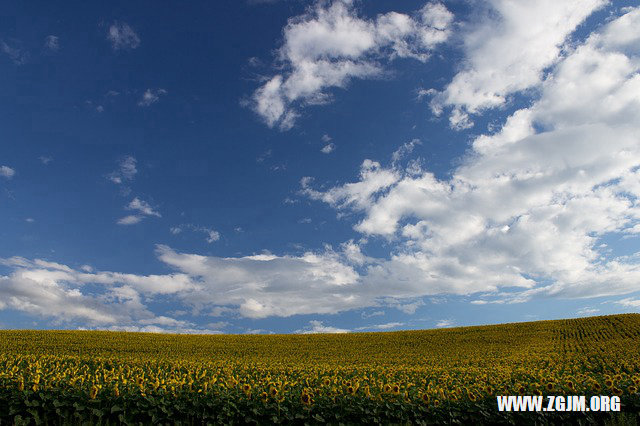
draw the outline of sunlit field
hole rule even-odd
[[[345,334],[301,335],[174,335],[138,333],[82,331],[0,331],[0,424],[87,422],[94,424],[121,423],[325,423],[414,423],[490,421],[505,422],[608,422],[612,413],[499,413],[496,406],[496,395],[620,395],[624,420],[633,422],[639,406],[640,366],[640,314],[435,330]]]

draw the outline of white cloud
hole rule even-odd
[[[418,139],[414,139],[409,142],[404,144],[399,148],[393,152],[392,157],[392,164],[397,164],[405,157],[412,153],[416,145],[421,145],[421,141]]]
[[[203,233],[206,235],[206,239],[207,243],[212,243],[217,241],[221,238],[221,234],[217,231],[207,227],[201,226],[197,226],[193,224],[182,224],[175,227],[170,228],[170,232],[174,235],[181,233],[185,229],[189,229],[195,232]]]
[[[139,212],[143,215],[161,217],[160,213],[156,211],[145,201],[141,200],[136,196],[129,204],[126,208],[130,210],[135,210]]]
[[[303,329],[295,331],[296,333],[303,334],[308,334],[329,333],[335,334],[340,333],[348,333],[349,330],[328,326],[323,325],[323,321],[311,320],[308,326]]]
[[[116,224],[123,225],[131,225],[136,224],[142,221],[143,220],[143,216],[137,215],[129,215],[119,219]]]
[[[282,73],[269,78],[253,95],[253,108],[263,119],[269,127],[277,126],[284,130],[291,128],[299,114],[298,110],[308,105],[324,104],[331,101],[330,88],[345,88],[352,79],[375,78],[384,73],[382,62],[399,57],[426,61],[434,47],[448,38],[453,15],[440,3],[429,3],[411,16],[394,12],[380,15],[374,20],[359,17],[352,0],[335,0],[331,2],[318,1],[302,15],[290,19],[284,30],[284,43],[278,50],[278,57],[283,69]]]
[[[24,220],[28,223],[33,223],[36,221],[32,218],[29,217]]]
[[[399,322],[390,322],[388,323],[359,327],[355,329],[359,331],[375,329],[376,330],[387,330],[400,327],[406,324]]]
[[[140,44],[140,38],[128,24],[123,22],[115,22],[108,28],[107,39],[111,42],[113,50],[127,50],[136,49]]]
[[[29,54],[23,49],[18,46],[21,44],[15,41],[10,44],[4,40],[0,40],[0,51],[7,55],[15,65],[22,65],[26,63],[29,58]]]
[[[161,261],[187,275],[200,284],[200,289],[181,295],[183,302],[200,311],[204,310],[218,314],[232,309],[243,317],[256,318],[263,318],[271,316],[288,316],[300,314],[320,314],[333,313],[372,305],[374,301],[358,286],[358,275],[341,254],[328,248],[319,253],[307,252],[300,256],[278,256],[267,254],[230,258],[226,258],[178,253],[166,246],[158,246],[158,256]],[[215,311],[222,307],[224,311]]]
[[[436,324],[436,327],[442,328],[447,327],[452,327],[450,326],[454,325],[454,321],[450,319],[441,319],[443,320],[439,320]]]
[[[446,87],[432,99],[431,106],[434,113],[439,116],[445,106],[454,106],[450,120],[452,129],[460,130],[470,128],[473,124],[467,113],[478,113],[485,109],[503,105],[507,100],[508,95],[537,86],[542,82],[545,69],[561,59],[561,51],[566,45],[568,36],[594,11],[606,4],[606,0],[548,0],[516,2],[503,0],[489,0],[487,10],[483,13],[478,13],[479,23],[469,25],[470,29],[463,37],[465,58],[463,67]]]
[[[86,267],[76,270],[66,265],[37,259],[33,261],[18,257],[0,259],[0,263],[12,269],[11,274],[4,276],[0,275],[0,309],[8,308],[47,318],[52,318],[58,323],[80,323],[84,325],[103,328],[114,327],[138,327],[152,324],[176,327],[194,327],[191,323],[175,321],[163,316],[157,317],[144,305],[142,295],[147,299],[164,294],[173,294],[197,287],[185,274],[156,275],[142,276],[109,272],[91,272]],[[94,284],[94,290],[87,291],[87,284]]]
[[[130,215],[123,217],[117,221],[117,224],[124,225],[131,225],[139,223],[146,217],[151,216],[161,217],[161,214],[154,209],[146,202],[136,197],[125,207],[128,210],[133,210],[139,212],[136,214]]]
[[[389,298],[384,301],[387,306],[397,309],[409,315],[413,315],[419,307],[425,305],[422,300],[417,300],[412,302],[402,303],[401,301],[391,298]]]
[[[584,307],[576,311],[577,314],[583,316],[588,315],[592,315],[597,313],[601,311],[600,310],[596,308],[586,307]]]
[[[132,156],[125,156],[120,160],[119,165],[119,169],[109,174],[107,177],[110,180],[114,183],[119,184],[123,183],[124,180],[132,181],[137,173],[137,160]],[[48,163],[42,160],[44,164]]]
[[[449,118],[450,127],[453,129],[458,131],[468,129],[474,126],[474,124],[467,113],[463,111],[459,108],[455,108],[452,112]]]
[[[332,137],[327,134],[324,134],[321,138],[322,141],[326,143],[330,142],[332,139]]]
[[[0,166],[0,176],[10,179],[15,175],[15,171],[13,168],[3,165],[4,166]]]
[[[143,93],[142,97],[138,103],[139,107],[140,106],[146,107],[158,102],[161,96],[167,94],[167,90],[160,88],[156,89],[148,89]]]
[[[378,316],[384,316],[386,312],[382,311],[375,311],[370,313],[364,312],[362,312],[361,316],[364,320],[365,319]]]
[[[629,308],[633,308],[637,309],[640,308],[640,299],[626,298],[615,302],[618,304],[625,307]]]
[[[54,159],[51,157],[45,156],[41,156],[37,158],[41,161],[42,164],[46,165],[50,163]]]
[[[60,47],[59,44],[59,37],[53,35],[49,35],[45,37],[44,46],[47,49],[51,51],[58,51]]]
[[[207,229],[206,232],[207,236],[206,241],[209,243],[211,243],[219,240],[220,238],[220,233],[214,230]]]
[[[326,145],[321,149],[321,153],[328,154],[334,151],[335,149],[335,145],[334,143],[330,143]]]
[[[420,167],[402,169],[396,162],[385,168],[373,160],[364,160],[358,180],[321,191],[313,189],[311,177],[301,180],[301,193],[331,205],[341,214],[348,212],[362,215],[354,229],[366,236],[381,236],[393,244],[388,258],[370,262],[360,280],[367,285],[386,288],[388,296],[404,298],[435,294],[469,294],[483,291],[496,297],[482,297],[483,302],[506,301],[517,302],[540,296],[585,297],[625,294],[636,290],[640,274],[640,263],[621,257],[604,256],[599,239],[604,234],[633,232],[640,221],[640,207],[636,201],[640,194],[640,52],[635,42],[640,35],[640,25],[630,24],[639,19],[640,10],[636,9],[610,22],[570,51],[551,70],[540,90],[540,97],[528,107],[514,112],[497,133],[477,136],[468,152],[448,178],[440,179]]]

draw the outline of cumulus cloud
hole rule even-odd
[[[278,61],[282,72],[268,78],[262,86],[253,93],[252,106],[270,128],[276,126],[284,130],[291,128],[299,114],[299,110],[305,106],[323,104],[331,101],[330,88],[344,88],[353,79],[376,78],[384,73],[383,62],[398,58],[413,58],[423,62],[427,60],[435,46],[448,38],[453,16],[441,3],[427,3],[424,7],[410,15],[393,12],[380,15],[375,19],[360,18],[352,0],[335,0],[331,2],[318,1],[302,15],[290,19],[283,31],[283,44],[278,50]]]
[[[545,70],[561,59],[562,50],[566,47],[568,38],[589,15],[606,4],[606,0],[544,0],[532,2],[516,2],[501,0],[489,0],[486,13],[479,13],[479,23],[469,25],[471,29],[463,36],[465,57],[462,68],[447,86],[432,99],[431,108],[436,115],[440,115],[444,107],[453,107],[450,119],[450,126],[458,131],[474,126],[469,114],[478,113],[485,109],[504,105],[510,94],[538,86],[543,80]],[[424,92],[431,96],[435,92]]]
[[[0,176],[5,178],[10,179],[15,175],[15,171],[13,168],[3,165],[4,166],[0,166]]]
[[[533,101],[510,115],[497,131],[475,137],[466,153],[448,175],[440,177],[415,162],[403,165],[417,143],[404,144],[392,157],[388,165],[369,159],[363,161],[355,181],[327,187],[316,186],[310,176],[300,180],[300,194],[329,206],[339,214],[355,219],[354,229],[362,238],[347,241],[336,248],[329,247],[296,255],[266,253],[235,257],[222,257],[180,252],[163,245],[157,247],[157,259],[176,272],[165,275],[147,276],[76,269],[53,262],[13,258],[2,261],[12,272],[0,278],[1,306],[60,319],[72,318],[102,327],[198,328],[149,311],[146,302],[164,293],[192,315],[236,315],[248,318],[330,314],[351,310],[391,308],[410,313],[420,308],[423,296],[442,294],[475,294],[472,304],[511,303],[550,297],[579,298],[628,295],[617,305],[636,308],[638,300],[627,296],[637,291],[640,278],[640,255],[614,256],[602,246],[602,236],[636,236],[640,218],[640,49],[640,8],[631,8],[624,16],[613,18],[554,62]],[[128,206],[134,217],[159,216],[157,210],[137,197]],[[387,256],[374,258],[367,255],[367,243],[376,240],[383,243],[375,249],[390,247]],[[318,321],[301,328],[300,332],[329,331],[333,328]],[[439,320],[436,326],[453,326],[452,319]]]
[[[146,107],[158,102],[161,96],[167,94],[167,90],[160,88],[156,89],[147,89],[143,94],[141,98],[138,103],[139,106]]]
[[[199,313],[214,316],[234,314],[249,318],[284,317],[300,314],[326,314],[375,305],[375,301],[359,286],[357,273],[344,254],[328,247],[319,252],[307,252],[299,256],[263,254],[231,258],[207,256],[177,252],[169,247],[160,245],[157,249],[158,259],[177,272],[164,275],[140,275],[99,271],[84,267],[76,269],[60,263],[16,257],[0,260],[1,264],[13,270],[11,274],[0,277],[0,298],[7,307],[64,321],[79,321],[90,326],[115,326],[132,327],[165,326],[184,329],[188,328],[186,323],[164,319],[165,314],[155,315],[150,312],[145,304],[163,295],[170,295],[176,304],[195,315]]]
[[[140,44],[140,38],[136,33],[127,23],[121,22],[115,22],[108,28],[107,38],[111,43],[113,50],[129,50],[136,49]]]
[[[0,259],[0,263],[13,271],[7,276],[0,275],[0,309],[12,309],[48,318],[53,318],[59,323],[70,323],[79,322],[84,325],[103,328],[114,327],[139,327],[152,325],[167,326],[177,329],[194,326],[188,323],[172,320],[164,316],[156,316],[144,305],[142,296],[152,298],[158,295],[174,294],[198,286],[185,274],[155,275],[144,276],[109,272],[92,272],[84,268],[77,270],[66,265],[37,259],[31,260],[19,257],[13,257],[6,259]],[[87,290],[87,284],[93,284],[93,290]]]
[[[636,259],[609,256],[600,246],[600,237],[609,234],[634,234],[640,219],[640,210],[637,200],[640,195],[640,53],[636,42],[640,34],[640,9],[633,9],[623,16],[612,20],[570,51],[552,69],[540,89],[540,97],[528,107],[514,112],[498,132],[477,137],[450,178],[440,179],[427,170],[414,167],[404,169],[395,162],[386,168],[376,161],[364,160],[358,180],[321,191],[314,189],[311,177],[301,180],[301,193],[330,205],[341,213],[348,212],[362,215],[354,229],[367,237],[382,237],[395,244],[389,258],[370,263],[361,278],[363,283],[386,288],[388,295],[398,298],[442,293],[465,294],[484,292],[495,295],[494,301],[483,297],[482,302],[501,301],[520,302],[535,297],[585,297],[624,294],[637,290],[640,266]]]
[[[327,248],[321,252],[308,252],[298,256],[263,254],[233,258],[226,258],[179,253],[165,246],[158,246],[158,256],[161,261],[199,282],[202,289],[182,295],[183,301],[198,310],[211,310],[218,307],[231,308],[242,316],[252,318],[263,318],[271,316],[289,316],[299,314],[334,313],[359,307],[369,306],[373,303],[368,296],[361,294],[358,284],[358,274],[347,262],[342,254]]]

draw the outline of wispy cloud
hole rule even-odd
[[[119,219],[116,224],[123,225],[131,225],[136,224],[142,221],[143,217],[144,216],[138,215],[129,215]]]
[[[129,210],[137,211],[137,214],[125,216],[116,222],[121,225],[131,225],[139,223],[146,217],[151,216],[161,217],[161,214],[151,207],[150,204],[136,197],[125,207],[128,211]]]
[[[640,299],[626,298],[615,302],[615,303],[622,306],[629,308],[633,308],[640,309]]]
[[[156,89],[147,89],[143,94],[141,98],[138,103],[139,106],[146,107],[158,102],[160,100],[160,96],[168,94],[166,90],[161,88]]]
[[[454,325],[454,321],[450,319],[442,319],[437,322],[435,326],[441,328],[450,327]]]
[[[0,166],[0,176],[4,177],[5,178],[10,179],[15,175],[15,171],[13,168],[3,165],[4,166]]]
[[[348,333],[350,330],[329,326],[325,326],[322,321],[313,320],[310,321],[308,326],[302,329],[296,331],[296,333],[303,334],[307,334],[330,333],[334,334],[339,333]]]
[[[115,21],[108,29],[107,38],[111,43],[113,50],[129,50],[136,49],[140,44],[140,38],[132,28],[127,23]]]
[[[384,316],[386,312],[382,311],[375,311],[370,313],[364,312],[362,312],[361,315],[362,318],[365,319],[378,316]]]
[[[22,65],[28,61],[29,55],[24,49],[22,49],[16,41],[8,42],[4,40],[0,40],[0,51],[7,55],[15,65]]]
[[[359,327],[355,329],[359,331],[368,330],[388,330],[400,327],[406,324],[402,322],[389,322],[389,323],[373,325]]]
[[[212,243],[217,241],[221,238],[221,234],[217,231],[213,229],[207,227],[194,225],[195,224],[183,224],[170,228],[170,232],[174,235],[180,234],[184,228],[196,232],[203,233],[206,235],[206,239],[207,243]]]
[[[596,313],[600,312],[600,309],[589,307],[584,307],[576,311],[577,315],[584,316],[588,315],[592,315]]]
[[[334,143],[330,143],[326,145],[321,149],[321,153],[328,154],[334,151],[336,147]]]
[[[107,177],[108,179],[117,184],[121,184],[125,181],[132,181],[137,173],[137,160],[132,156],[124,156],[119,162],[119,169],[111,173]]]
[[[53,35],[49,35],[45,37],[44,46],[47,50],[54,52],[59,50],[60,49],[59,38],[58,36]]]
[[[136,197],[129,204],[126,208],[129,210],[133,210],[137,211],[141,214],[148,216],[154,216],[161,217],[160,213],[155,210],[146,202]]]

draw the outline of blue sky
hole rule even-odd
[[[0,263],[0,328],[98,329],[195,333],[276,333],[414,329],[560,318],[638,311],[640,307],[640,49],[640,10],[634,2],[576,1],[513,2],[497,0],[436,2],[255,0],[243,2],[192,2],[178,7],[150,2],[113,2],[106,4],[30,2],[7,5],[0,16]]]

